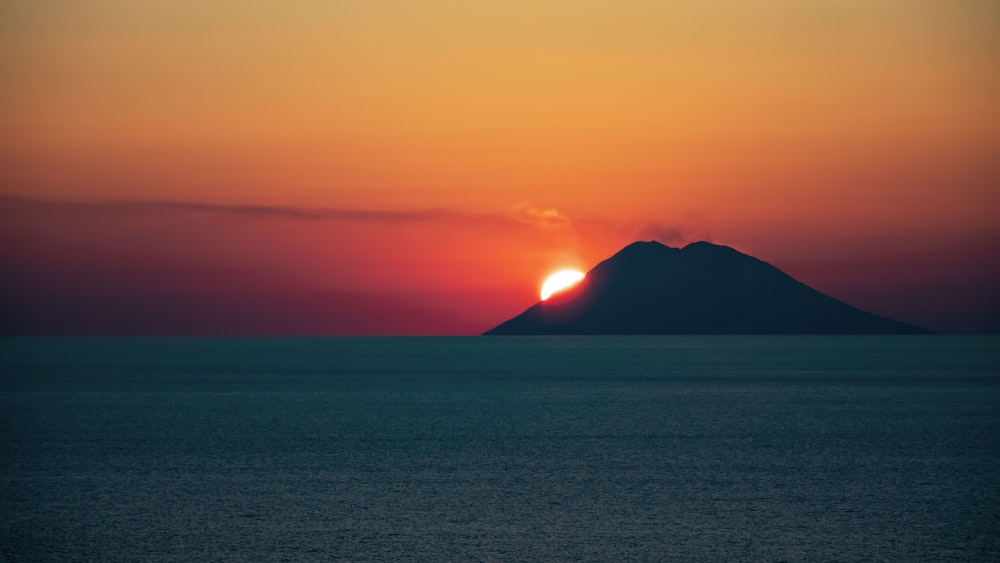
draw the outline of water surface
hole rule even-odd
[[[516,337],[272,339],[7,339],[0,349],[0,560],[598,560],[928,560],[987,561],[1000,559],[1000,344],[998,337]]]

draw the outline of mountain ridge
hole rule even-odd
[[[926,329],[863,311],[818,291],[795,279],[769,263],[729,247],[704,241],[693,242],[681,248],[674,248],[655,241],[635,241],[594,266],[579,284],[530,307],[522,313],[487,331],[485,335],[520,334],[908,334],[931,333]]]

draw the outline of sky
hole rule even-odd
[[[1000,331],[1000,4],[989,0],[509,0],[501,3],[448,0],[291,0],[284,2],[200,0],[17,0],[0,5],[0,332],[8,334],[477,334],[533,305],[544,277],[560,268],[588,269],[634,240],[656,240],[674,247],[701,239],[726,244],[771,263],[814,288],[870,311],[945,332]]]

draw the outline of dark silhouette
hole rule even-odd
[[[823,334],[930,333],[922,328],[865,312],[812,289],[767,263],[727,247],[699,241],[678,250],[653,241],[632,243],[592,269],[580,284],[531,307],[521,314],[488,331],[486,335],[549,334]]]

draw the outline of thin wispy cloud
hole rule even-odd
[[[403,225],[438,224],[466,225],[473,227],[493,226],[499,228],[533,228],[548,232],[599,232],[614,233],[623,239],[653,239],[665,243],[679,243],[711,238],[702,220],[680,224],[640,223],[618,221],[596,217],[571,219],[556,208],[537,207],[526,203],[519,203],[509,208],[506,213],[480,213],[444,208],[430,208],[407,210],[375,210],[371,209],[210,203],[174,200],[94,200],[90,201],[46,199],[18,196],[0,195],[0,212],[9,216],[36,213],[53,213],[80,216],[139,216],[143,215],[182,216],[192,214],[211,214],[238,219],[280,219],[300,221],[374,223]]]
[[[81,214],[167,214],[204,213],[250,218],[279,218],[303,220],[408,223],[454,221],[459,222],[488,219],[496,220],[505,219],[502,215],[477,214],[442,208],[407,210],[380,210],[345,208],[305,207],[242,204],[226,204],[168,200],[118,200],[88,201],[54,200],[12,196],[0,196],[0,206],[9,211],[38,212],[63,212]]]
[[[571,220],[555,208],[541,208],[525,203],[520,203],[511,207],[510,214],[511,218],[521,223],[530,224],[545,228],[558,228],[571,226]]]

